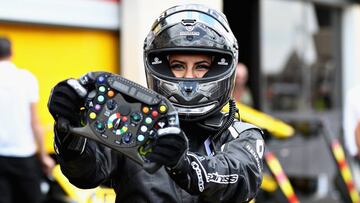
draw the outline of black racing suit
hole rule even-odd
[[[213,141],[213,145],[204,144],[208,138],[215,134],[215,130],[204,122],[192,123],[181,122],[181,127],[189,139],[189,151],[186,156],[187,162],[175,169],[168,169],[161,167],[155,174],[150,174],[143,170],[141,166],[123,155],[93,141],[82,138],[73,139],[67,147],[61,144],[55,135],[55,150],[59,153],[58,157],[62,171],[72,184],[81,188],[93,188],[105,182],[111,182],[111,186],[116,190],[116,203],[135,202],[167,202],[241,202],[248,201],[255,196],[260,186],[262,178],[264,143],[261,130],[249,124],[234,120],[233,125],[222,133],[217,139]],[[221,122],[219,116],[212,119],[211,123]],[[205,146],[213,146],[211,153]]]

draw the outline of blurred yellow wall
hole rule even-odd
[[[46,134],[46,146],[49,151],[53,153],[53,148],[52,144],[53,134],[52,130],[53,126],[53,120],[47,108],[47,102],[52,87],[58,82],[70,77],[78,77],[89,71],[107,71],[115,73],[119,73],[119,33],[112,31],[96,30],[76,28],[71,28],[47,26],[0,23],[0,35],[9,37],[12,41],[14,50],[13,60],[16,65],[22,68],[30,71],[38,78],[40,91],[40,99],[38,109],[42,125]]]

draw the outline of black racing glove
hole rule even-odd
[[[69,121],[70,125],[76,127],[80,126],[81,122],[81,113],[80,108],[84,106],[84,98],[87,96],[88,92],[93,90],[95,82],[97,76],[105,74],[108,75],[112,75],[111,73],[105,72],[89,72],[84,75],[78,79],[71,78],[60,82],[53,88],[50,96],[48,104],[48,108],[51,114],[56,122],[60,117]]]
[[[69,79],[60,82],[53,88],[48,102],[48,108],[55,121],[54,130],[55,135],[54,139],[55,151],[57,154],[61,154],[63,158],[70,157],[70,158],[80,154],[84,148],[85,142],[86,144],[86,139],[72,134],[69,131],[69,126],[81,126],[81,112],[80,108],[84,105],[84,101],[83,97],[87,94],[87,90],[75,79]]]
[[[60,117],[69,121],[71,125],[75,126],[79,126],[81,118],[80,109],[83,105],[83,100],[79,94],[75,91],[73,87],[69,85],[68,80],[64,80],[56,85],[52,90],[49,100],[48,104],[48,108],[56,123]],[[74,80],[73,78],[69,80]]]
[[[158,133],[159,138],[156,141],[155,145],[152,149],[152,152],[148,153],[145,157],[151,161],[151,162],[155,162],[161,165],[171,168],[176,166],[179,162],[179,161],[184,159],[188,150],[188,140],[183,131],[178,128],[174,127],[170,127],[163,131],[159,130]]]

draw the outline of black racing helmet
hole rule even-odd
[[[148,87],[153,90],[168,98],[177,110],[181,119],[188,120],[196,120],[204,118],[219,110],[228,102],[232,95],[232,91],[234,87],[235,71],[238,58],[238,44],[229,26],[226,18],[224,14],[218,11],[200,4],[185,4],[172,7],[166,10],[157,18],[144,42],[144,62]],[[201,78],[176,78],[171,71],[169,64],[168,57],[171,53],[182,54],[204,54],[212,56],[212,64],[208,72]]]

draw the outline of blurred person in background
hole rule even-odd
[[[64,80],[53,88],[48,104],[49,110],[55,120],[55,149],[62,171],[72,184],[81,188],[92,188],[110,180],[116,193],[116,202],[245,202],[255,197],[262,181],[264,143],[261,130],[257,127],[235,119],[235,103],[232,96],[238,53],[238,46],[224,14],[199,4],[185,4],[172,7],[165,11],[157,18],[145,40],[144,49],[144,61],[148,87],[171,101],[179,115],[181,130],[174,126],[178,131],[159,136],[151,152],[146,155],[147,159],[164,167],[151,174],[145,171],[142,166],[129,158],[100,144],[72,133],[68,130],[70,126],[81,126],[81,107],[84,106],[84,101],[77,92],[80,84],[78,80]],[[226,105],[231,106],[229,114],[222,114],[221,109]]]
[[[353,171],[355,183],[356,183],[358,191],[360,191],[360,85],[358,85],[353,87],[347,92],[345,97],[344,112],[343,119],[344,139],[345,147],[348,153],[351,157],[350,162],[351,167]]]
[[[18,68],[11,60],[13,50],[9,39],[5,37],[0,37],[0,93],[1,97],[0,102],[0,195],[0,203],[40,203],[42,196],[40,188],[41,176],[40,166],[46,175],[49,175],[56,162],[47,154],[44,147],[43,134],[38,118],[36,107],[39,97],[37,80],[33,74],[26,70]]]
[[[242,63],[238,63],[236,69],[236,73],[235,86],[233,94],[233,96],[236,101],[249,106],[253,106],[253,99],[250,91],[247,85],[248,79],[248,69],[246,65]]]

